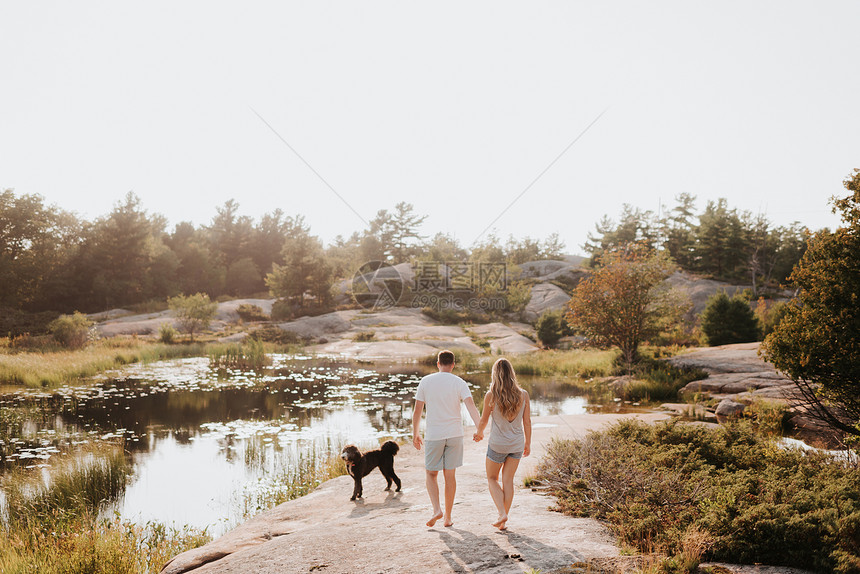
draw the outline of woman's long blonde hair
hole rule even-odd
[[[490,390],[495,406],[497,406],[504,417],[509,419],[517,414],[522,401],[522,390],[518,383],[514,370],[510,362],[505,358],[499,358],[493,365],[491,373],[491,385]]]

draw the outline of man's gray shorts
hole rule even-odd
[[[464,449],[463,436],[445,439],[425,441],[425,468],[429,471],[439,471],[447,469],[454,469],[463,465],[463,455]]]

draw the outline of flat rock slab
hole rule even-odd
[[[464,466],[457,470],[457,495],[454,510],[454,526],[446,529],[439,520],[433,528],[424,524],[432,513],[424,483],[423,452],[415,451],[411,444],[403,445],[395,461],[395,470],[404,483],[401,493],[384,492],[385,479],[376,471],[364,479],[365,499],[351,502],[352,479],[346,475],[329,481],[307,496],[285,503],[257,516],[210,544],[177,556],[162,569],[164,574],[256,573],[261,574],[322,572],[331,574],[456,572],[509,573],[535,569],[550,570],[593,558],[618,556],[619,550],[606,528],[595,520],[569,517],[549,510],[555,499],[520,486],[516,492],[508,530],[502,533],[490,526],[497,514],[488,493],[484,469],[486,442],[477,444],[468,439],[465,446]],[[668,417],[664,414],[651,413],[631,415],[559,415],[534,418],[533,455],[523,460],[515,481],[519,486],[535,466],[552,437],[582,437],[589,431],[633,415],[648,422]]]
[[[301,337],[307,338],[324,336],[349,331],[352,327],[350,320],[359,312],[355,311],[338,311],[312,317],[302,317],[293,321],[278,324],[278,327],[283,330],[292,332]]]
[[[393,308],[388,310],[371,313],[359,313],[352,318],[352,324],[359,327],[371,327],[400,325],[398,326],[410,325],[414,326],[429,325],[435,324],[431,319],[422,313],[419,309],[405,308]]]
[[[534,331],[531,327],[521,323],[510,326],[497,322],[480,325],[476,325],[470,328],[471,332],[488,340],[490,345],[490,349],[492,353],[506,353],[511,354],[535,351],[539,349],[537,345],[530,339],[519,332],[515,327],[525,331]]]
[[[448,349],[454,352],[484,353],[482,348],[474,344],[467,336],[457,339],[437,339],[417,341],[409,341],[395,340],[362,342],[345,339],[306,347],[307,351],[314,354],[329,355],[334,355],[362,360],[383,359],[415,360],[437,354],[440,350]]]
[[[775,372],[774,367],[759,357],[758,352],[760,342],[736,344],[715,347],[699,348],[689,353],[678,355],[669,359],[669,362],[677,366],[682,366],[700,368],[712,374],[717,373],[761,373],[766,371]]]

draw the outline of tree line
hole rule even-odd
[[[597,223],[584,248],[591,257],[592,264],[597,265],[605,253],[611,252],[621,246],[635,242],[653,249],[665,251],[682,269],[719,280],[749,284],[755,296],[764,288],[783,284],[805,251],[811,234],[809,229],[797,222],[787,226],[775,226],[763,215],[730,208],[724,198],[708,202],[701,213],[696,212],[696,197],[683,192],[675,198],[676,204],[664,213],[659,214],[624,204],[617,221],[605,216]]]
[[[90,221],[46,203],[40,195],[17,194],[10,189],[0,192],[0,314],[46,312],[93,312],[166,299],[180,294],[205,293],[213,299],[223,296],[247,296],[272,292],[283,298],[303,301],[306,295],[319,301],[327,299],[333,280],[350,277],[365,262],[377,260],[393,264],[417,260],[464,261],[470,258],[486,261],[520,263],[524,261],[562,256],[564,245],[555,233],[545,240],[508,238],[505,243],[493,235],[468,250],[449,234],[440,233],[428,238],[420,229],[428,216],[417,214],[412,205],[402,201],[391,210],[381,209],[365,228],[346,237],[339,236],[327,246],[315,235],[301,215],[287,215],[279,208],[256,219],[240,214],[239,203],[232,199],[219,206],[209,224],[176,223],[171,230],[164,215],[147,212],[137,195],[129,193],[107,214]]]
[[[0,191],[0,309],[4,312],[92,312],[170,298],[179,294],[206,293],[213,299],[224,296],[242,297],[269,292],[302,306],[306,297],[325,303],[335,280],[350,277],[365,262],[378,260],[393,264],[414,261],[470,261],[521,263],[532,260],[560,258],[566,246],[555,233],[543,239],[488,236],[478,244],[464,247],[450,234],[423,235],[422,228],[427,216],[416,213],[412,205],[402,201],[390,209],[379,210],[366,228],[323,245],[301,215],[287,215],[279,208],[256,219],[240,213],[239,204],[232,199],[219,206],[208,224],[176,223],[171,230],[164,215],[147,212],[138,197],[130,192],[106,214],[90,221],[46,203],[41,196]],[[752,284],[755,296],[762,286],[782,283],[806,248],[810,232],[797,223],[787,227],[774,227],[766,218],[728,208],[725,198],[709,202],[702,213],[695,214],[695,197],[681,193],[676,206],[660,216],[625,204],[617,223],[605,216],[584,246],[596,268],[604,254],[632,242],[667,253],[682,269],[726,280],[745,280]]]

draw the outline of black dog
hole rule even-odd
[[[396,492],[401,491],[401,481],[394,472],[394,457],[399,450],[399,446],[393,441],[386,441],[380,449],[367,452],[363,454],[353,445],[346,446],[341,453],[341,458],[345,461],[348,473],[353,477],[355,485],[351,500],[362,497],[363,492],[362,485],[362,478],[370,473],[374,468],[378,467],[387,480],[386,492],[391,490],[392,481],[397,484]]]

